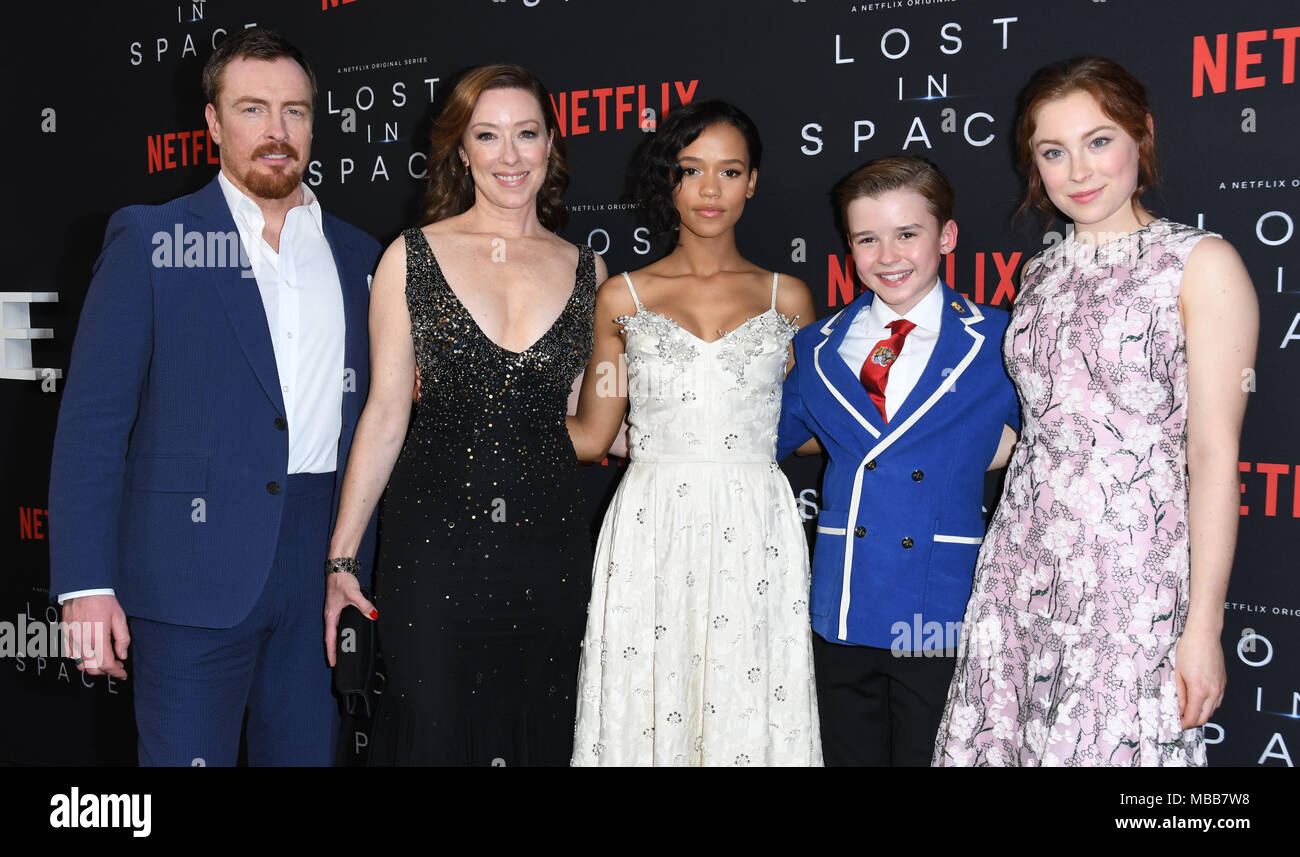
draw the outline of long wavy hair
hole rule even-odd
[[[464,212],[473,205],[475,198],[473,181],[468,168],[461,163],[458,151],[481,93],[491,89],[521,89],[531,93],[539,104],[547,130],[552,136],[546,176],[537,197],[537,214],[542,225],[553,232],[562,229],[568,220],[568,212],[563,200],[570,178],[562,135],[549,92],[537,78],[520,65],[492,64],[471,69],[459,79],[434,124],[431,134],[430,152],[427,163],[428,183],[422,207],[421,227]]]
[[[682,178],[682,169],[677,159],[681,151],[696,139],[707,128],[716,124],[727,124],[736,128],[746,140],[750,170],[759,169],[762,155],[762,146],[757,127],[750,117],[737,107],[720,99],[691,103],[675,109],[665,118],[639,161],[633,180],[633,195],[643,206],[652,232],[656,234],[671,233],[680,226],[680,218],[672,197]]]
[[[1103,113],[1121,127],[1138,144],[1139,174],[1137,185],[1131,197],[1131,203],[1136,204],[1144,191],[1156,184],[1158,179],[1154,137],[1147,125],[1150,109],[1145,87],[1140,80],[1115,60],[1102,56],[1081,56],[1053,63],[1037,70],[1021,93],[1016,135],[1017,155],[1026,180],[1026,193],[1016,215],[1033,208],[1050,219],[1055,214],[1055,208],[1046,193],[1037,167],[1031,142],[1036,129],[1036,113],[1042,105],[1079,91],[1086,92],[1097,101]]]

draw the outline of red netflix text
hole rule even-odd
[[[47,537],[44,528],[48,515],[48,510],[43,508],[27,507],[19,507],[19,540],[43,540]]]
[[[998,306],[1010,305],[1016,294],[1015,272],[1023,255],[1020,251],[1009,253],[979,251],[968,263],[959,265],[955,254],[946,255],[941,273],[942,279],[965,297],[973,299],[977,303]],[[827,301],[830,308],[851,302],[863,289],[856,277],[851,255],[832,255],[828,257]],[[964,287],[972,285],[973,290]]]
[[[214,165],[219,164],[216,148],[209,137],[208,130],[183,131],[152,135],[147,138],[148,156],[148,173],[194,166],[201,164]]]
[[[1245,499],[1249,488],[1252,505],[1241,504],[1239,510],[1241,517],[1252,514],[1259,515],[1262,508],[1263,517],[1277,517],[1280,493],[1287,487],[1280,482],[1290,476],[1290,489],[1292,494],[1290,514],[1292,518],[1300,518],[1300,477],[1300,465],[1296,465],[1294,475],[1291,465],[1282,463],[1248,462],[1239,462],[1239,469],[1242,474],[1255,473],[1258,477],[1249,479],[1243,477],[1240,486],[1241,493]],[[1260,482],[1263,482],[1263,500],[1262,507],[1258,500]],[[1285,499],[1283,495],[1283,516],[1286,516]]]
[[[685,81],[668,81],[657,84],[634,84],[552,93],[551,98],[562,134],[566,136],[633,128],[654,129],[654,123],[666,116],[672,107],[691,103],[699,80]],[[647,107],[655,113],[647,115]]]
[[[1228,88],[1230,67],[1232,72],[1232,90],[1239,90],[1263,87],[1269,82],[1268,70],[1271,64],[1265,64],[1263,54],[1253,49],[1268,41],[1282,41],[1280,67],[1274,66],[1274,74],[1280,73],[1280,84],[1295,83],[1297,63],[1297,42],[1300,38],[1300,26],[1272,29],[1271,40],[1268,30],[1243,31],[1235,34],[1221,33],[1213,36],[1213,46],[1207,36],[1196,36],[1193,42],[1192,97],[1200,97],[1205,94],[1205,81],[1209,81],[1211,91],[1216,94],[1225,92]],[[1235,60],[1232,50],[1230,46],[1235,46]]]

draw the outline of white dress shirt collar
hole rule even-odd
[[[937,278],[935,284],[925,296],[905,314],[900,315],[877,295],[873,297],[869,310],[869,325],[872,330],[883,330],[894,320],[904,318],[913,322],[916,326],[937,334],[941,327],[943,304],[943,286]]]
[[[222,169],[218,175],[218,182],[233,217],[249,225],[256,224],[259,235],[265,221],[261,209],[252,199],[233,184]],[[317,228],[323,235],[323,219],[322,210],[316,194],[303,182],[300,186],[302,203],[294,208],[305,206]]]

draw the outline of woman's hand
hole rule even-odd
[[[355,606],[369,619],[374,620],[378,618],[378,613],[373,604],[362,595],[358,579],[352,574],[345,572],[335,572],[327,576],[327,588],[324,611],[325,629],[325,644],[328,664],[333,668],[336,664],[336,644],[338,623],[341,612],[349,603]]]
[[[1226,679],[1220,639],[1229,578],[1234,560],[1240,503],[1239,442],[1249,386],[1245,381],[1253,371],[1258,335],[1258,301],[1248,273],[1232,246],[1218,237],[1201,238],[1187,260],[1181,284],[1180,305],[1186,338],[1187,384],[1186,454],[1188,478],[1187,516],[1190,552],[1188,620],[1174,656],[1183,728],[1203,725],[1222,700]]]
[[[1203,726],[1222,702],[1226,686],[1226,672],[1220,637],[1210,629],[1188,623],[1175,649],[1175,672],[1182,728],[1187,729]]]

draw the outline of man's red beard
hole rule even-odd
[[[288,144],[274,144],[268,143],[256,149],[252,155],[253,167],[244,175],[244,182],[250,193],[264,199],[283,199],[298,189],[302,180],[302,170],[293,168],[298,162],[298,152]],[[258,170],[257,166],[267,163],[259,160],[262,156],[269,154],[284,154],[288,156],[285,167],[270,167],[269,171]]]

